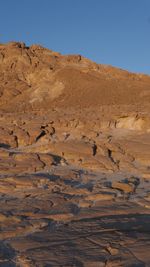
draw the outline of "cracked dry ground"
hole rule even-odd
[[[0,119],[0,252],[0,266],[19,266],[23,267],[34,266],[80,266],[93,267],[150,266],[150,134],[147,128],[138,130],[141,119],[136,117],[127,117],[113,121],[102,121],[98,119],[87,121],[88,114],[72,114],[54,111],[45,114],[1,114]],[[137,127],[129,131],[128,127],[132,125]]]

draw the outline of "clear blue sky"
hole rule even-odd
[[[0,0],[0,7],[1,11],[0,18],[0,42],[17,41],[22,41],[29,45],[34,43],[39,44],[64,54],[81,54],[99,63],[109,64],[136,72],[142,72],[150,74],[150,0]]]

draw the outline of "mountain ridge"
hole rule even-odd
[[[31,110],[43,108],[59,107],[78,106],[82,108],[91,106],[112,105],[123,105],[130,104],[132,105],[143,102],[147,104],[150,99],[150,92],[149,88],[150,84],[150,76],[142,74],[137,74],[133,73],[107,65],[98,64],[80,55],[66,55],[64,56],[57,52],[50,50],[39,45],[33,45],[29,47],[22,43],[16,42],[0,45],[0,109],[5,110],[17,111],[18,110]]]

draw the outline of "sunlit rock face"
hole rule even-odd
[[[19,266],[23,267],[44,266],[80,266],[91,267],[150,266],[150,119],[150,76],[130,73],[110,66],[98,65],[79,55],[71,55],[65,56],[37,45],[27,46],[23,43],[12,42],[4,45],[0,45],[0,231],[0,266]]]

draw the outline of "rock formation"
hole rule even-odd
[[[37,45],[27,46],[23,43],[0,44],[0,231],[0,266],[40,267],[57,266],[112,267],[131,266],[150,266],[150,118],[150,75],[136,74],[109,66],[96,64],[79,55],[62,55]]]

